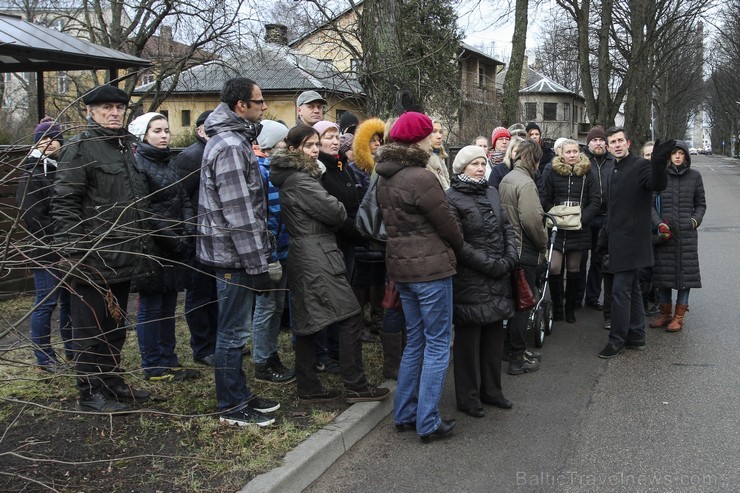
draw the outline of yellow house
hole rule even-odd
[[[268,108],[265,115],[265,119],[280,120],[290,127],[296,124],[296,100],[301,91],[312,90],[319,92],[327,101],[325,120],[337,121],[343,112],[350,111],[363,118],[364,96],[360,85],[352,74],[340,73],[331,63],[300,53],[279,42],[266,42],[262,45],[243,52],[234,57],[206,62],[182,72],[172,93],[160,106],[158,111],[167,115],[173,136],[192,133],[197,116],[203,111],[214,109],[220,103],[220,92],[226,80],[235,77],[246,77],[254,80],[261,89]],[[145,104],[146,98],[143,94],[155,82],[137,87],[133,96],[141,95]],[[268,40],[275,29],[282,30],[285,26],[268,26]],[[170,82],[165,78],[161,83],[166,87]]]
[[[458,59],[460,83],[460,88],[463,99],[462,106],[455,115],[431,115],[440,119],[448,134],[448,143],[465,145],[478,135],[490,135],[493,128],[499,126],[500,108],[500,99],[496,83],[496,76],[506,65],[472,46],[461,42]],[[359,33],[358,14],[362,14],[363,2],[359,1],[352,6],[340,13],[330,20],[290,42],[289,46],[304,54],[331,62],[337,71],[346,74],[354,74],[362,56],[362,48],[359,41]]]

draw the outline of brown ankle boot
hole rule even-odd
[[[675,313],[670,323],[667,325],[666,330],[669,332],[677,332],[681,330],[683,326],[684,318],[686,311],[688,311],[688,305],[681,304],[677,304],[675,309]]]
[[[653,322],[648,325],[652,328],[659,328],[667,326],[672,320],[672,312],[673,307],[671,303],[666,304],[660,304],[660,313]]]

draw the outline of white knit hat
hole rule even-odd
[[[261,150],[271,149],[278,143],[286,138],[289,130],[285,125],[279,122],[271,120],[261,120],[262,129],[257,137],[257,142]]]
[[[486,159],[486,155],[484,150],[481,146],[469,145],[462,148],[457,154],[454,160],[452,168],[454,174],[461,174],[469,163],[478,158]]]
[[[135,136],[139,140],[143,142],[149,124],[152,119],[157,116],[164,117],[162,114],[155,112],[148,112],[138,117],[131,122],[128,127],[128,131]]]

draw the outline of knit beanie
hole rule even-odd
[[[540,127],[534,122],[529,122],[525,128],[525,131],[528,137],[530,131],[534,129],[541,133]]]
[[[64,140],[62,135],[63,131],[59,124],[55,123],[54,119],[45,116],[34,129],[34,144],[38,143],[42,138],[47,137],[51,138],[52,141],[57,141],[63,146]]]
[[[279,142],[285,139],[289,130],[284,124],[271,120],[261,120],[262,129],[257,138],[257,142],[261,150],[271,149]]]
[[[462,173],[463,171],[469,163],[478,158],[482,158],[486,161],[486,153],[481,147],[473,145],[469,145],[464,147],[457,153],[452,166],[453,173],[458,174]]]
[[[527,138],[527,132],[525,129],[524,125],[520,123],[515,123],[508,128],[510,135],[515,135],[523,138]]]
[[[339,127],[336,123],[324,120],[322,120],[313,125],[313,127],[319,134],[319,136],[323,136],[326,131],[332,128],[339,132]]]
[[[560,147],[561,147],[563,143],[567,140],[569,139],[562,137],[556,140],[554,144],[553,149],[556,150]]]
[[[156,112],[148,112],[138,117],[131,122],[128,127],[128,131],[135,136],[139,140],[143,142],[149,124],[151,120],[155,117],[164,115]]]
[[[340,142],[339,151],[345,155],[347,151],[352,150],[354,138],[354,135],[351,133],[343,133],[340,137]]]
[[[338,123],[341,134],[349,133],[354,134],[357,126],[359,123],[357,116],[350,112],[344,112],[340,117]]]
[[[409,145],[419,142],[428,136],[433,132],[434,128],[432,120],[425,114],[412,111],[409,111],[402,114],[393,126],[390,132],[390,138],[395,142]]]
[[[606,141],[606,135],[603,127],[599,125],[592,127],[587,135],[586,142],[587,146],[592,139],[596,138],[600,138]]]
[[[491,148],[495,150],[496,142],[497,140],[503,137],[507,138],[511,138],[510,132],[504,127],[496,127],[492,133],[491,144]]]

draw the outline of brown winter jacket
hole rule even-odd
[[[380,148],[376,157],[376,170],[379,176],[378,189],[378,199],[388,236],[386,247],[386,265],[389,279],[398,282],[422,282],[438,280],[456,274],[456,261],[455,252],[463,246],[462,232],[449,207],[443,190],[436,176],[425,168],[430,155],[417,147],[398,144],[390,144]]]

